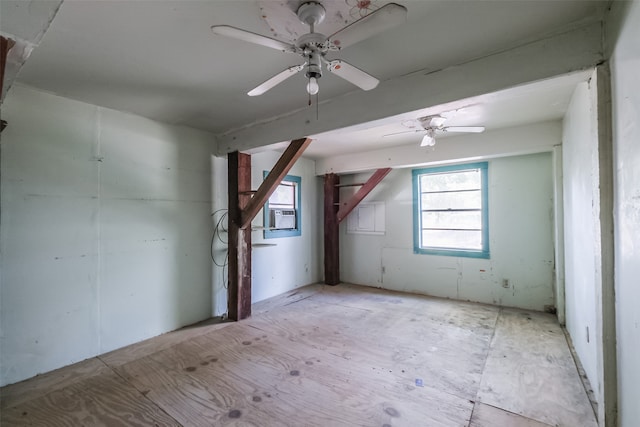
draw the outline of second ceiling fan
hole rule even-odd
[[[297,10],[297,15],[301,22],[309,26],[309,32],[301,36],[292,44],[227,25],[217,25],[210,27],[215,34],[233,38],[286,52],[298,54],[304,58],[304,63],[287,68],[248,92],[248,96],[257,96],[262,94],[301,71],[306,69],[307,85],[307,92],[311,95],[316,95],[319,90],[318,80],[322,75],[322,63],[331,72],[364,90],[371,90],[379,84],[379,79],[340,59],[329,60],[325,57],[328,52],[340,50],[402,23],[406,20],[407,11],[405,7],[395,3],[389,3],[350,24],[329,36],[315,32],[315,26],[319,24],[324,20],[326,12],[324,7],[319,1],[302,1]]]
[[[403,122],[403,126],[411,128],[420,127],[419,129],[415,129],[388,134],[383,136],[391,136],[408,133],[425,133],[420,144],[421,147],[430,146],[434,146],[436,142],[436,136],[437,132],[468,133],[479,133],[484,132],[485,128],[484,126],[444,126],[447,118],[440,115],[429,116],[421,117],[415,120],[410,120]]]

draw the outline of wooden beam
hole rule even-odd
[[[367,181],[347,202],[342,205],[337,214],[337,220],[338,224],[343,221],[346,217],[377,185],[391,170],[391,168],[383,168],[377,170]]]
[[[378,120],[412,111],[447,105],[448,110],[462,108],[469,103],[468,98],[487,94],[521,85],[591,68],[605,59],[602,47],[602,31],[601,22],[595,22],[569,28],[565,31],[489,55],[481,55],[473,60],[452,64],[439,70],[425,70],[381,81],[375,90],[367,91],[356,90],[327,100],[322,105],[322,120],[315,120],[316,109],[301,108],[294,112],[270,112],[270,120],[256,120],[255,124],[228,132],[216,139],[218,154],[239,150],[246,150],[286,140],[287,135],[312,135]],[[337,172],[319,168],[320,173]],[[388,166],[385,162],[373,167]]]
[[[293,140],[269,173],[247,205],[242,214],[241,228],[245,229],[250,227],[251,222],[286,175],[311,142],[312,140],[308,138],[300,138],[302,139]]]
[[[337,218],[339,195],[339,188],[338,186],[340,179],[337,174],[328,174],[324,176],[324,279],[325,283],[329,285],[336,285],[340,283],[339,270],[339,231]]]
[[[1,98],[4,88],[4,78],[6,65],[6,61],[7,55],[10,49],[14,46],[15,42],[14,40],[10,39],[0,36],[0,96]],[[6,122],[3,122],[2,129],[6,126]]]
[[[242,228],[241,225],[243,208],[247,205],[250,199],[251,177],[251,155],[234,152],[228,154],[228,216],[229,220],[228,235],[228,314],[229,318],[235,321],[245,319],[251,315],[251,230]]]
[[[358,186],[362,186],[366,183],[347,183],[343,184],[339,184],[335,186],[342,188],[343,187],[351,187]]]
[[[251,190],[251,155],[235,152],[229,153],[228,158],[229,228],[228,233],[229,244],[228,289],[228,312],[229,318],[235,321],[245,319],[251,315],[251,222],[273,192],[310,143],[311,139],[304,138],[292,141],[257,191]]]
[[[597,347],[601,353],[597,363],[598,381],[602,385],[596,393],[598,404],[598,425],[615,426],[617,422],[619,396],[618,396],[616,320],[615,270],[614,213],[615,209],[614,196],[614,179],[616,172],[614,167],[611,104],[611,74],[608,63],[596,67],[597,113],[598,153],[599,213],[599,249],[601,256],[597,283],[600,288],[596,292],[596,303],[599,307],[598,316],[600,320],[596,326]]]

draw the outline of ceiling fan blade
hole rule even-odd
[[[424,132],[426,131],[423,129],[417,129],[413,130],[410,130],[392,133],[383,135],[383,137],[387,137],[392,136],[409,133],[413,133]]]
[[[440,130],[442,130],[446,132],[453,132],[474,133],[479,133],[484,132],[485,128],[486,127],[480,126],[451,126],[447,127],[444,127]]]
[[[296,47],[293,45],[248,31],[225,25],[211,26],[211,31],[215,34],[237,39],[271,48],[285,52],[296,52]]]
[[[327,69],[333,73],[355,85],[366,91],[373,89],[379,84],[379,80],[365,72],[346,62],[341,60],[334,60],[330,61],[327,61]]]
[[[261,95],[275,86],[279,84],[285,80],[291,77],[299,72],[305,68],[306,62],[304,64],[293,66],[286,69],[267,80],[258,86],[247,93],[250,96],[257,96]]]
[[[369,14],[345,27],[328,37],[328,40],[333,43],[336,47],[341,48],[357,43],[374,35],[389,29],[406,21],[407,10],[405,7],[395,3],[389,3]]]

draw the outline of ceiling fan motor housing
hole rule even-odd
[[[446,120],[446,118],[439,115],[434,115],[432,116],[428,116],[419,118],[418,121],[420,122],[424,129],[437,128],[442,128]]]
[[[323,56],[327,51],[325,43],[327,38],[326,36],[320,33],[310,32],[312,33],[305,34],[299,37],[296,41],[296,47],[302,51],[303,56],[305,56],[307,60],[307,70],[305,74],[307,78],[319,78],[322,76],[321,65]]]
[[[307,78],[313,77],[317,79],[322,76],[321,65],[321,53],[316,50],[309,53],[308,59],[308,63],[307,70],[305,74]]]

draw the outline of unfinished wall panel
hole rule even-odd
[[[489,232],[491,255],[489,260],[459,257],[413,254],[413,200],[411,168],[394,170],[364,201],[384,201],[386,205],[386,228],[384,236],[349,234],[343,226],[340,235],[341,247],[342,281],[444,297],[540,310],[554,303],[553,284],[553,226],[552,221],[553,191],[550,152],[489,160]],[[364,174],[343,176],[344,183],[361,181]],[[554,126],[556,142],[560,139],[560,126]]]
[[[615,258],[616,327],[617,331],[618,371],[619,427],[633,427],[640,418],[640,365],[637,360],[640,353],[640,311],[637,306],[640,299],[640,287],[637,282],[640,275],[640,247],[637,240],[640,235],[640,167],[640,126],[638,119],[640,108],[640,87],[637,77],[640,73],[640,51],[638,43],[640,39],[640,1],[626,3],[615,2],[606,35],[606,40],[613,52],[611,61],[612,91],[612,102],[615,186],[614,192]]]
[[[211,311],[211,273],[208,247],[211,229],[210,156],[213,138],[205,132],[163,124],[139,117],[16,86],[11,89],[2,107],[2,114],[11,124],[2,134],[1,311],[1,384],[11,383],[208,318]]]

